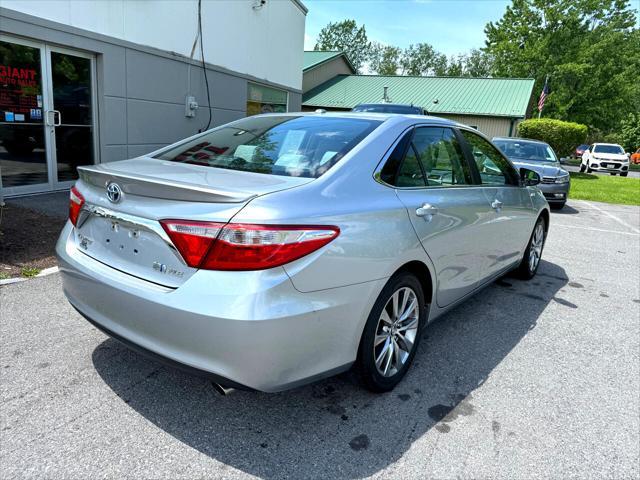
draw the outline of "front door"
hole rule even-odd
[[[92,55],[51,46],[41,43],[0,35],[0,171],[4,196],[43,192],[68,188],[77,177],[76,167],[96,163],[95,152],[95,124],[94,59]]]
[[[503,271],[521,259],[535,220],[531,207],[531,201],[528,190],[520,186],[517,172],[495,147],[480,135],[462,128],[461,133],[465,140],[479,176],[490,212],[485,221],[483,237],[489,247],[481,279],[491,277]]]

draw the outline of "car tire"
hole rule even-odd
[[[585,164],[583,163],[581,163],[580,166],[580,172],[583,173],[585,172],[586,168]]]
[[[528,280],[534,277],[539,267],[545,243],[547,230],[546,227],[546,220],[540,215],[535,225],[521,263],[515,270],[515,276],[524,280]]]
[[[563,203],[550,203],[549,205],[551,209],[556,210],[560,210],[565,207],[566,202],[561,202]]]
[[[614,172],[610,172],[611,177],[612,176],[616,176],[618,174]]]
[[[401,271],[393,276],[387,283],[378,297],[368,317],[361,339],[356,362],[354,368],[363,386],[369,390],[377,393],[390,391],[402,380],[412,363],[418,347],[423,328],[426,323],[428,305],[425,304],[423,288],[414,274]],[[417,313],[414,306],[409,311],[413,299],[417,304]],[[402,321],[402,313],[408,313],[409,317]],[[397,294],[396,307],[394,314],[394,298]]]
[[[587,173],[592,173],[593,171],[590,167],[588,162],[586,168]]]
[[[622,172],[621,171],[620,176],[625,177],[626,177],[628,176],[628,172]]]

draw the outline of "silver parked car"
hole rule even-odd
[[[474,130],[447,120],[421,116],[355,113],[291,114],[259,115],[233,122],[136,159],[79,168],[80,178],[71,191],[70,218],[56,246],[66,295],[72,305],[95,326],[131,347],[207,376],[221,386],[277,392],[355,367],[364,385],[374,391],[389,391],[402,379],[412,362],[425,325],[493,280],[514,269],[522,278],[532,278],[538,268],[549,223],[548,204],[537,187],[538,175],[527,169],[518,172],[494,145]]]
[[[568,198],[570,187],[570,173],[563,169],[552,147],[546,143],[541,141],[528,139],[507,137],[494,137],[493,142],[508,158],[516,168],[527,168],[535,171],[541,178],[540,189],[552,208],[559,209],[563,208]]]

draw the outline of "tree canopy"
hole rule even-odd
[[[527,77],[536,79],[535,97],[540,93],[546,76],[550,76],[550,93],[546,101],[543,114],[548,117],[579,122],[601,131],[608,131],[617,126],[627,111],[640,111],[640,30],[634,28],[637,16],[626,0],[513,0],[499,21],[487,23],[485,52],[494,59],[492,74],[499,77]]]
[[[448,58],[428,43],[416,43],[404,48],[369,41],[364,25],[360,26],[353,20],[330,23],[321,30],[315,50],[343,50],[359,72],[363,69],[382,75],[410,75],[531,78],[536,80],[530,108],[533,112],[546,77],[550,76],[550,91],[543,112],[544,117],[587,124],[591,129],[590,137],[597,139],[622,128],[624,122],[640,117],[640,30],[637,26],[636,12],[627,0],[513,0],[499,20],[485,26],[485,46]]]
[[[327,25],[320,31],[314,50],[335,50],[345,52],[351,63],[358,73],[371,54],[371,43],[367,37],[366,30],[364,25],[359,27],[354,20],[345,20],[338,22],[332,22]]]

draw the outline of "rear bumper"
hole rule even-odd
[[[174,289],[162,287],[111,268],[83,254],[69,238],[73,228],[69,222],[63,231],[56,247],[65,294],[72,305],[88,320],[109,335],[146,354],[162,358],[196,373],[210,377],[222,385],[272,392],[284,390],[348,369],[355,359],[362,330],[370,309],[386,280],[380,280],[346,287],[307,293],[297,291],[282,268],[253,272],[228,272],[198,271],[181,286]]]

